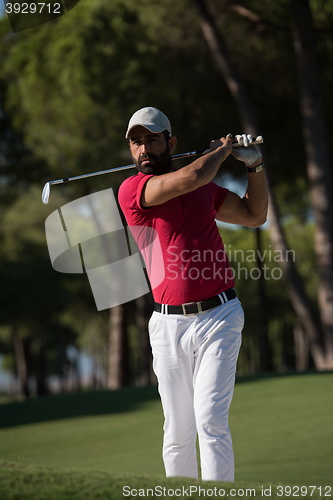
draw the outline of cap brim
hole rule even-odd
[[[136,126],[141,126],[153,133],[160,133],[167,129],[162,127],[155,124],[149,124],[135,123],[137,124],[133,125],[128,129],[125,137],[128,138],[129,135],[133,128],[138,127]]]

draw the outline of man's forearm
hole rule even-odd
[[[211,152],[188,165],[176,171],[167,173],[163,175],[156,175],[148,179],[142,191],[140,200],[142,207],[148,207],[162,204],[173,198],[177,197],[192,191],[210,182],[215,176],[221,164],[231,152],[232,148],[232,144],[231,139],[220,138],[220,141],[211,141],[219,143],[217,147],[211,144]]]
[[[232,153],[232,137],[230,133],[226,138],[222,137],[218,140],[211,141],[210,146],[211,152],[208,153],[199,158],[186,167],[181,170],[182,174],[190,181],[190,187],[196,189],[199,187],[209,183],[214,179],[222,163]]]
[[[222,162],[224,162],[231,152],[231,141],[228,141],[228,144],[221,146],[207,154],[201,157],[196,160],[189,166],[195,173],[197,177],[199,185],[203,185],[207,184],[213,180],[217,173]]]
[[[248,186],[245,194],[243,199],[254,220],[258,221],[258,225],[261,225],[265,223],[267,219],[268,201],[268,190],[266,177],[263,169],[262,171],[253,173],[248,173]]]

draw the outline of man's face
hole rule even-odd
[[[166,139],[164,133],[153,133],[141,126],[136,126],[131,132],[129,138],[129,142],[131,154],[136,166],[139,171],[145,174],[150,174],[161,175],[172,171],[172,161],[169,144]]]

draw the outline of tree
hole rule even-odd
[[[81,172],[99,170],[121,163],[128,154],[123,137],[128,119],[134,109],[152,100],[156,106],[162,107],[173,102],[179,130],[194,103],[199,92],[201,80],[208,84],[208,79],[202,67],[196,69],[199,85],[189,95],[188,90],[191,80],[183,60],[188,60],[189,48],[182,52],[176,47],[170,52],[165,50],[164,41],[156,43],[156,33],[150,32],[152,23],[140,19],[134,2],[115,2],[111,5],[101,2],[89,1],[57,22],[53,22],[9,40],[3,54],[2,78],[6,81],[17,82],[10,86],[6,100],[6,110],[14,117],[15,127],[25,130],[25,140],[37,156],[47,162],[49,175],[66,176]],[[108,365],[111,374],[114,369],[117,374],[128,371],[123,345],[125,341],[125,305],[110,311],[110,359],[118,360],[115,366]],[[63,189],[72,197],[85,195],[110,183],[116,190],[124,176],[115,176],[71,185]],[[177,66],[179,85],[175,93],[172,77],[167,84],[165,68],[171,62]],[[116,387],[124,377],[110,375],[111,384]],[[191,130],[192,117],[186,127]],[[207,98],[207,113],[211,105]],[[200,63],[207,64],[201,56]]]
[[[232,65],[225,46],[215,24],[211,15],[208,10],[204,0],[193,0],[199,9],[202,29],[207,42],[212,52],[214,58],[229,87],[230,91],[237,103],[242,120],[244,129],[249,131],[254,136],[258,135],[259,131],[256,114],[253,106],[244,86],[243,82]],[[322,369],[327,367],[322,350],[321,332],[307,296],[304,286],[293,261],[284,261],[284,266],[287,276],[288,287],[292,304],[297,315],[309,339],[313,358],[318,369]],[[277,206],[270,182],[268,182],[270,195],[269,202],[270,233],[274,246],[281,251],[282,255],[287,255],[288,249],[283,229],[281,224]],[[264,153],[264,164],[269,167],[269,158]]]
[[[11,166],[2,171],[8,187],[17,184],[17,191],[13,191],[12,201],[33,183],[38,183],[39,197],[42,185],[47,180],[118,166],[131,161],[124,135],[129,116],[139,107],[152,105],[166,111],[170,118],[181,150],[201,148],[217,135],[235,131],[240,128],[239,113],[226,83],[207,55],[195,9],[188,8],[188,0],[166,0],[157,4],[150,0],[105,2],[101,0],[86,0],[68,14],[51,23],[14,35],[8,35],[8,23],[0,22],[1,37],[0,54],[0,81],[3,85],[2,109],[10,120],[13,133],[20,135],[24,150],[20,158],[28,159],[27,148],[31,153],[31,161],[39,161],[44,167],[22,169],[23,162],[14,156]],[[255,114],[259,112],[272,165],[271,174],[274,192],[284,219],[297,212],[304,223],[309,204],[306,194],[306,179],[295,143],[301,143],[300,125],[297,110],[291,43],[291,36],[268,23],[250,24],[235,11],[226,10],[227,4],[210,2],[220,32],[223,25],[227,47],[234,47],[229,53],[232,65],[239,70],[241,81],[246,81]],[[71,331],[81,336],[85,326],[95,323],[96,311],[89,288],[71,275],[66,283],[73,283],[70,312],[66,308],[58,319],[58,328],[63,324]],[[99,177],[55,187],[50,200],[61,194],[58,204],[113,186],[114,192],[129,172]],[[269,339],[277,349],[277,340],[282,343],[280,332],[287,328],[292,340],[294,316],[287,301],[281,301],[276,309],[277,293],[266,286],[265,297],[267,302]],[[135,322],[134,304],[129,304],[125,319],[130,325],[130,342],[147,321],[143,300],[137,300],[139,327],[133,326]],[[283,2],[270,0],[268,8],[273,9],[276,26],[290,22]],[[303,295],[297,304],[299,291],[293,296],[294,306],[300,316],[310,309]],[[316,318],[313,314],[302,319],[306,328],[312,327],[316,335]],[[258,370],[258,352],[250,344],[251,364]],[[284,236],[277,232],[279,248],[287,248]],[[115,311],[116,325],[124,325],[120,312]],[[222,169],[234,172],[231,158]],[[103,346],[110,345],[103,325]],[[46,261],[55,281],[60,278]],[[104,353],[102,366],[107,370],[107,357]],[[120,345],[124,339],[113,329]],[[328,67],[324,82],[331,81]],[[40,207],[46,216],[51,207]],[[281,366],[273,356],[273,367]],[[285,306],[287,319],[281,320]],[[244,57],[244,38],[248,49]],[[146,353],[145,337],[141,348]],[[281,221],[280,215],[275,211],[277,222]],[[279,77],[285,71],[289,78]],[[286,119],[285,106],[290,110]],[[253,246],[254,237],[247,240]],[[285,136],[280,141],[282,128]],[[8,135],[4,142],[10,144]],[[85,321],[75,321],[82,316]],[[34,337],[29,329],[29,339]],[[31,218],[38,216],[29,212]],[[8,205],[2,209],[7,213]]]
[[[299,79],[301,116],[302,114],[304,145],[306,154],[307,174],[309,179],[311,203],[316,223],[315,244],[316,259],[319,275],[318,300],[324,337],[322,351],[323,363],[326,369],[333,369],[333,197],[332,168],[329,155],[317,65],[316,48],[311,12],[308,0],[290,0],[293,25],[293,32],[295,53]]]
[[[63,334],[66,346],[75,339],[76,333],[62,321],[63,312],[75,306],[74,296],[78,297],[77,290],[78,281],[74,276],[69,284],[68,276],[54,272],[50,264],[45,238],[45,209],[41,211],[40,194],[38,188],[30,188],[16,200],[1,218],[0,236],[2,243],[1,247],[0,274],[1,278],[0,299],[2,306],[0,313],[0,325],[7,328],[11,333],[17,373],[20,380],[22,395],[28,397],[27,380],[28,376],[36,376],[38,396],[48,393],[46,378],[50,373],[49,369],[58,349],[58,337]],[[55,197],[54,203],[60,202],[59,198]],[[49,209],[55,208],[51,205]]]

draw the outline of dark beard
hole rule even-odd
[[[140,157],[137,161],[133,159],[135,163],[137,169],[142,173],[147,174],[162,175],[172,171],[172,158],[168,146],[167,146],[165,151],[161,155],[157,156],[157,155],[150,153],[145,154]],[[141,164],[146,158],[153,159],[153,164],[149,165],[142,166]]]

